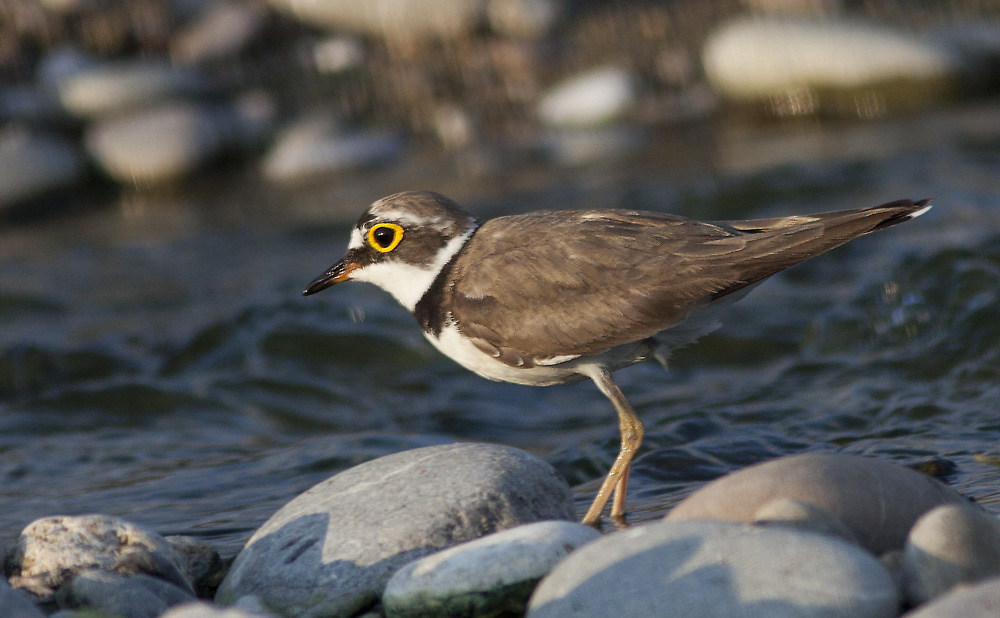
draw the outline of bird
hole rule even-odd
[[[719,327],[718,313],[769,276],[859,237],[915,218],[930,209],[930,200],[899,200],[879,206],[806,215],[713,222],[703,222],[665,213],[618,209],[537,211],[480,221],[449,198],[429,191],[406,191],[374,201],[353,227],[345,255],[303,290],[307,296],[348,280],[372,283],[389,293],[412,314],[432,345],[460,365],[487,379],[541,387],[590,379],[616,409],[622,446],[582,521],[598,528],[609,500],[611,521],[625,525],[626,499],[631,464],[642,441],[645,427],[612,377],[613,372],[649,358],[666,365],[670,353]]]

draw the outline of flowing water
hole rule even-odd
[[[397,169],[373,170],[293,189],[268,188],[244,177],[203,183],[177,195],[109,197],[97,207],[4,225],[0,237],[0,537],[9,540],[35,517],[96,512],[120,515],[164,533],[201,535],[232,556],[256,527],[291,497],[340,470],[390,452],[458,440],[502,443],[540,454],[573,484],[581,514],[618,450],[617,423],[610,405],[589,382],[546,388],[493,383],[467,372],[433,350],[408,314],[377,288],[355,283],[303,299],[301,289],[341,255],[355,217],[376,197],[411,187],[445,191],[482,217],[540,208],[626,207],[665,211],[708,220],[811,212],[877,204],[904,197],[935,197],[936,208],[920,219],[864,238],[774,277],[728,311],[723,329],[675,355],[670,373],[649,362],[617,373],[621,386],[647,425],[647,438],[635,465],[630,495],[633,522],[659,517],[682,497],[711,478],[768,458],[807,451],[858,453],[914,465],[937,460],[947,483],[1000,512],[1000,175],[1000,112],[984,104],[894,120],[838,124],[729,125],[722,123],[658,130],[638,149],[578,167],[523,164],[487,180],[460,178],[448,157],[416,152]]]

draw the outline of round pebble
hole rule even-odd
[[[995,516],[979,508],[969,505],[947,505],[933,509],[921,517],[912,528],[903,551],[902,575],[907,598],[914,605],[929,601],[958,585],[975,583],[982,580],[1000,576],[1000,520]]]
[[[903,618],[995,618],[1000,615],[1000,579],[992,579],[973,586],[960,588],[912,611],[905,614]]]
[[[965,504],[966,500],[947,486],[930,477],[887,461],[851,455],[810,453],[780,458],[739,470],[714,481],[696,491],[667,514],[666,519],[674,521],[704,519],[752,522],[756,512],[767,503],[780,498],[795,500],[819,508],[842,522],[862,546],[877,554],[902,547],[909,531],[920,515],[941,504]]]
[[[411,38],[434,37],[450,38],[467,34],[483,22],[486,0],[367,0],[360,2],[353,0],[268,0],[274,7],[292,14],[299,19],[309,24],[337,31],[348,30],[388,38]]]
[[[282,508],[251,537],[223,582],[215,599],[225,604],[245,595],[253,595],[280,613],[308,617],[352,615],[378,600],[389,578],[403,565],[436,551],[498,531],[526,523],[554,519],[571,519],[574,515],[571,492],[563,479],[543,460],[517,449],[483,444],[452,444],[411,450],[383,457],[347,470],[313,487]]]
[[[635,77],[624,69],[612,66],[594,69],[574,76],[554,86],[541,100],[538,105],[538,114],[542,121],[550,126],[569,127],[593,126],[607,123],[620,117],[633,108],[636,101]]]
[[[18,590],[12,589],[4,577],[0,577],[0,616],[7,618],[44,618],[45,614],[38,608],[26,594]]]
[[[133,61],[116,64],[103,64],[87,69],[72,72],[58,80],[57,87],[60,101],[69,112],[77,116],[90,117],[113,114],[166,99],[203,91],[205,87],[198,75],[189,70],[173,67],[169,64],[157,61]]]
[[[61,607],[82,608],[100,616],[121,616],[127,618],[159,618],[169,607],[194,600],[194,595],[167,581],[141,573],[127,576],[102,570],[89,570],[78,574],[57,591],[56,599]]]
[[[403,567],[389,580],[382,598],[384,610],[388,618],[411,618],[443,616],[491,616],[503,613],[523,613],[535,584],[569,553],[601,536],[593,527],[565,521],[547,521],[517,527],[492,534],[422,558]]]
[[[808,87],[853,88],[896,80],[924,81],[956,76],[960,68],[959,58],[947,46],[936,44],[928,39],[870,23],[846,21],[829,18],[818,20],[767,17],[739,19],[722,25],[707,38],[702,52],[705,73],[711,84],[722,93],[737,99],[766,97]]]
[[[782,528],[756,527],[725,522],[678,522],[662,521],[609,534],[571,554],[541,582],[529,602],[528,618],[674,615],[689,618],[821,618],[895,618],[899,598],[891,577],[879,561],[859,547],[834,538]]]

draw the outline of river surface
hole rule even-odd
[[[453,159],[413,147],[403,164],[281,189],[232,173],[166,194],[111,196],[90,207],[2,225],[0,247],[0,538],[9,543],[31,520],[47,515],[97,513],[119,515],[165,534],[196,534],[231,556],[266,518],[297,494],[340,470],[391,452],[452,441],[483,441],[517,446],[544,457],[574,486],[581,515],[618,450],[617,423],[611,406],[590,382],[544,388],[486,382],[435,352],[406,312],[375,287],[353,283],[304,299],[302,288],[341,256],[353,222],[371,200],[399,190],[424,188],[446,192],[480,217],[543,208],[625,207],[657,210],[710,220],[780,215],[874,205],[900,198],[935,197],[935,208],[922,218],[859,240],[776,276],[727,311],[722,330],[675,354],[670,373],[650,362],[618,372],[619,383],[647,426],[647,438],[634,467],[629,500],[632,522],[657,518],[696,487],[727,472],[774,457],[808,451],[857,453],[913,465],[938,461],[944,480],[996,513],[1000,504],[1000,105],[987,102],[897,119],[867,122],[759,124],[714,122],[646,131],[608,144],[606,157],[575,165],[530,160],[484,177],[462,177]]]

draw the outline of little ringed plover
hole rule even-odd
[[[689,343],[718,327],[717,313],[763,279],[805,259],[825,252],[857,237],[915,218],[930,209],[929,201],[902,200],[875,207],[807,215],[706,223],[666,214],[625,210],[545,211],[478,221],[445,196],[429,192],[403,192],[375,201],[355,224],[345,256],[312,282],[303,293],[309,295],[346,280],[368,281],[387,291],[412,313],[433,345],[460,365],[488,379],[530,385],[554,385],[590,378],[615,407],[620,423],[621,449],[582,522],[596,526],[613,492],[611,519],[623,523],[630,466],[643,437],[643,426],[612,377],[612,372],[651,357],[665,364],[671,350]]]

